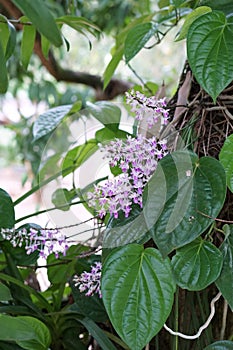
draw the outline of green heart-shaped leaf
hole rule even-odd
[[[232,16],[227,19],[223,12],[213,11],[198,17],[190,26],[187,37],[187,49],[188,59],[192,70],[198,82],[209,95],[216,101],[216,98],[233,79],[233,59],[232,61],[233,51],[232,39],[233,37],[233,20]]]
[[[173,250],[183,246],[191,242],[207,229],[219,213],[224,203],[226,191],[226,181],[224,169],[220,163],[216,159],[208,157],[203,157],[199,159],[195,154],[183,151],[177,151],[163,158],[159,163],[155,172],[144,191],[144,202],[143,211],[147,226],[151,233],[152,237],[164,256]]]
[[[101,288],[103,296],[103,301],[110,319],[117,332],[129,347],[130,349],[141,350],[163,326],[171,310],[175,288],[169,258],[163,259],[159,251],[153,248],[148,248],[144,250],[143,246],[136,244],[131,244],[112,251],[107,257],[104,263],[102,274],[102,281]]]
[[[176,254],[172,260],[172,265],[175,278],[177,283],[181,288],[190,290],[195,291],[201,290],[205,288],[217,279],[221,271],[222,267],[223,259],[221,251],[217,248],[211,243],[198,238],[193,242],[177,250]]]

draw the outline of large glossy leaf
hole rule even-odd
[[[170,154],[163,158],[159,163],[155,172],[144,191],[144,216],[148,227],[151,231],[152,237],[162,253],[164,255],[191,242],[203,232],[204,232],[217,216],[221,209],[225,200],[226,186],[225,172],[221,164],[216,159],[208,157],[203,157],[199,159],[195,154],[184,151],[178,151]]]
[[[87,102],[87,109],[95,119],[96,119],[106,127],[115,132],[117,131],[119,126],[121,115],[121,111],[119,107],[110,102],[102,101],[100,101],[95,103]]]
[[[229,136],[228,137],[225,141],[223,146],[219,154],[219,159],[225,170],[226,174],[227,184],[232,193],[233,191],[233,134]]]
[[[47,350],[50,344],[51,340],[50,332],[46,326],[42,322],[35,318],[27,316],[14,317],[2,314],[0,314],[0,330],[1,328],[0,336],[0,340],[12,342],[11,341],[15,342],[24,349],[31,350]]]
[[[204,348],[204,350],[233,350],[233,341],[224,340],[222,341],[218,341],[212,344],[211,344]]]
[[[96,152],[99,148],[95,139],[90,139],[90,140],[85,143],[85,144],[77,146],[69,151],[67,153],[62,164],[62,173],[63,177],[67,176],[69,174],[79,167],[91,156]]]
[[[31,56],[33,52],[35,38],[36,32],[35,28],[33,25],[29,26],[30,25],[24,25],[23,28],[23,33],[21,45],[21,51],[20,56],[22,64],[25,69],[27,69],[30,59]],[[21,23],[22,21],[27,21],[28,19],[24,17],[23,19],[21,17]]]
[[[207,6],[200,6],[202,7],[198,7],[189,14],[185,19],[185,21],[177,38],[176,37],[176,41],[182,40],[186,38],[189,28],[194,21],[199,17],[206,13],[211,12],[211,8]]]
[[[223,258],[223,267],[220,275],[216,282],[215,282],[218,288],[221,292],[223,296],[227,301],[232,310],[233,310],[233,259],[233,225],[225,225],[224,228],[225,234],[226,232],[226,237],[224,241],[220,247],[221,252],[222,250]]]
[[[62,40],[60,32],[50,11],[45,2],[38,0],[30,1],[32,0],[13,0],[13,3],[28,17],[38,30],[42,34],[47,37],[50,42],[56,46],[62,45]]]
[[[187,37],[187,49],[188,59],[192,70],[198,82],[202,87],[213,99],[215,101],[217,97],[233,79],[233,62],[232,58],[233,54],[232,38],[233,34],[233,21],[232,17],[227,19],[223,13],[213,11],[197,18],[190,26]]]
[[[101,287],[102,291],[104,304],[110,319],[116,331],[130,349],[141,350],[163,326],[171,310],[175,288],[175,284],[173,280],[169,259],[163,259],[159,251],[153,248],[148,248],[144,250],[143,246],[136,244],[131,244],[115,250],[107,256],[103,266]]]
[[[50,109],[38,117],[33,126],[33,130],[34,142],[44,136],[48,134],[56,128],[63,119],[69,112],[72,107],[72,105],[64,105],[66,106],[61,106]]]
[[[125,54],[126,63],[127,63],[142,49],[152,36],[154,36],[158,29],[156,24],[152,22],[147,22],[149,23],[145,23],[139,24],[130,30],[126,38],[125,43],[124,56]]]
[[[9,194],[4,190],[0,188],[0,228],[11,228],[14,226],[15,220],[14,206],[11,198]]]
[[[201,290],[205,288],[217,279],[220,273],[222,268],[223,258],[222,254],[219,249],[209,242],[205,241],[198,237],[195,241],[177,250],[176,255],[172,259],[172,265],[175,278],[176,282],[181,288],[190,290],[195,291]]]

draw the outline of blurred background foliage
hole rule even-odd
[[[37,55],[33,53],[26,71],[20,60],[20,48],[23,32],[17,28],[16,35],[16,44],[13,55],[9,59],[7,63],[9,78],[9,87],[7,93],[0,96],[0,122],[2,126],[0,130],[0,151],[1,155],[0,166],[28,161],[32,164],[32,170],[36,173],[41,151],[35,144],[32,148],[30,141],[32,136],[31,132],[32,124],[37,116],[46,109],[60,105],[71,104],[79,100],[85,102],[86,100],[93,101],[97,98],[95,90],[89,86],[80,84],[57,81],[42,64]],[[50,0],[45,3],[56,18],[68,14],[74,16],[81,16],[91,21],[101,29],[101,35],[94,36],[89,33],[82,35],[65,24],[62,29],[63,34],[69,42],[69,53],[64,46],[53,49],[53,54],[60,66],[71,71],[86,72],[94,76],[102,77],[107,65],[111,59],[111,49],[114,45],[115,38],[128,24],[136,18],[158,10],[158,2],[147,0],[140,1],[134,0],[123,1],[119,0]],[[185,60],[185,50],[183,42],[173,42],[178,31],[178,27],[174,29],[165,38],[160,44],[148,49],[143,49],[131,62],[130,67],[122,61],[117,68],[114,77],[133,86],[151,81],[158,86],[165,84],[168,98],[172,96],[176,89],[179,76]],[[0,0],[0,13],[11,20],[12,16],[4,0]],[[123,95],[121,94],[114,100],[122,102]],[[150,47],[150,41],[147,46]]]

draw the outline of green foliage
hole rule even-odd
[[[198,238],[194,241],[177,250],[176,254],[172,259],[172,265],[176,282],[181,288],[196,291],[205,289],[209,285],[217,279],[220,274],[222,267],[223,262],[223,258],[220,250],[211,243]]]
[[[231,341],[218,341],[214,343],[207,346],[204,350],[232,350],[233,348],[233,342]]]
[[[11,198],[7,192],[5,190],[1,189],[0,190],[0,227],[3,228],[11,228],[14,226],[15,220],[15,216],[13,203]]]
[[[164,256],[178,247],[181,247],[192,241],[204,232],[217,216],[221,209],[225,200],[226,184],[225,173],[220,163],[215,159],[208,157],[203,157],[198,159],[196,155],[185,151],[177,151],[165,157],[160,161],[154,174],[148,183],[145,193],[144,200],[144,213],[147,226],[151,231],[152,237]],[[190,176],[187,176],[187,171],[191,171]]]
[[[197,18],[191,25],[188,32],[187,41],[187,51],[189,63],[196,78],[200,85],[208,92],[215,102],[217,97],[233,79],[232,70],[233,72],[233,64],[231,58],[233,54],[232,44],[233,24],[232,18],[226,18],[223,13],[214,11],[205,14]]]
[[[224,230],[226,234],[225,240],[224,241],[220,247],[220,251],[222,252],[223,256],[223,267],[220,275],[216,282],[215,282],[219,290],[220,290],[224,297],[227,301],[232,311],[233,309],[233,296],[232,292],[233,284],[233,226],[231,225],[224,225]]]
[[[219,154],[219,159],[224,168],[226,173],[227,185],[231,192],[233,192],[233,135],[230,135],[225,141],[223,146]]]
[[[141,350],[161,328],[166,320],[171,310],[175,289],[175,285],[173,281],[170,263],[169,259],[163,259],[159,251],[151,248],[144,250],[142,246],[135,244],[130,244],[116,250],[109,254],[104,262],[102,282],[103,300],[110,319],[114,327],[122,338],[131,349]]]
[[[145,23],[139,24],[129,31],[126,38],[125,43],[124,56],[125,54],[126,63],[127,63],[142,49],[152,36],[154,36],[158,29],[156,24],[151,22],[147,22],[149,23]]]
[[[40,33],[44,35],[50,42],[56,46],[62,45],[62,40],[61,35],[54,20],[54,19],[45,3],[38,0],[32,2],[29,0],[13,0],[13,3],[30,19]]]
[[[47,350],[51,342],[51,337],[48,329],[42,322],[35,318],[27,316],[23,316],[13,317],[6,315],[0,313],[0,322],[1,332],[0,339],[4,341],[8,341],[12,342],[13,341],[24,349],[31,350],[32,348],[36,350]]]
[[[143,209],[134,204],[128,218],[120,211],[118,218],[107,216],[93,220],[98,227],[90,227],[93,232],[106,224],[105,232],[98,232],[97,245],[102,245],[102,256],[95,254],[95,248],[76,244],[70,247],[64,256],[49,255],[45,264],[50,285],[48,289],[41,292],[30,286],[31,276],[38,267],[38,252],[27,254],[26,243],[19,240],[17,247],[0,235],[0,349],[6,350],[19,349],[41,350],[54,349],[87,350],[94,339],[103,350],[127,349],[142,350],[160,331],[167,319],[179,329],[178,321],[186,314],[177,315],[178,299],[173,307],[174,293],[178,285],[182,290],[196,291],[201,303],[205,290],[215,284],[233,311],[233,225],[214,224],[225,202],[227,186],[233,192],[232,134],[226,140],[219,154],[219,161],[209,157],[200,157],[188,151],[174,151],[159,161],[156,171],[149,181],[143,193]],[[103,75],[103,84],[105,89],[122,59],[128,64],[149,42],[156,46],[182,19],[183,24],[176,40],[186,39],[189,64],[197,81],[215,102],[222,91],[233,79],[232,48],[232,1],[204,1],[162,0],[158,2],[158,8],[151,10],[152,3],[148,0],[127,2],[111,1],[69,2],[12,0],[23,15],[19,20],[13,21],[0,14],[0,93],[7,92],[10,63],[20,52],[20,60],[25,74],[32,60],[34,44],[39,32],[44,62],[51,59],[50,51],[52,45],[59,47],[63,42],[70,51],[69,38],[63,38],[62,27],[66,25],[89,39],[89,35],[99,38],[99,26],[109,33],[117,22],[115,47],[111,50],[112,57]],[[106,178],[96,179],[83,188],[78,188],[75,182],[75,171],[80,169],[85,162],[96,154],[99,144],[107,143],[115,138],[126,139],[129,133],[120,129],[121,121],[121,108],[107,101],[91,102],[77,96],[69,89],[60,97],[55,85],[46,80],[40,86],[34,80],[28,89],[29,97],[36,102],[45,99],[52,108],[38,117],[32,126],[30,121],[22,120],[21,125],[12,126],[18,136],[23,127],[27,137],[21,136],[18,143],[31,161],[33,171],[38,180],[35,186],[14,202],[6,191],[0,188],[0,229],[13,228],[20,221],[36,215],[32,213],[15,221],[15,206],[54,180],[58,183],[51,199],[53,206],[48,211],[62,209],[61,215],[68,214],[71,206],[82,203],[92,216],[96,215],[96,208],[90,208],[85,201],[88,192]],[[88,297],[76,287],[73,277],[91,269],[91,264],[102,259],[103,266],[101,288],[103,300],[95,295]],[[69,126],[72,121],[94,121],[102,123],[101,130],[95,130],[91,136],[86,132],[84,144],[71,143]],[[232,349],[232,341],[221,340],[207,346],[205,350]],[[29,223],[15,229],[14,234],[18,234],[20,229],[25,229],[29,238],[31,228],[40,230],[40,226]],[[155,94],[159,87],[152,81],[146,86]],[[121,174],[122,170],[114,166],[111,170],[114,176]],[[51,136],[55,136],[55,145],[45,147]],[[58,184],[72,178],[72,186]],[[21,36],[15,29],[17,23],[23,28]],[[179,348],[177,338],[172,343],[172,348]],[[191,318],[196,311],[194,306],[189,312]],[[63,58],[63,53],[57,49],[55,54]],[[81,224],[71,221],[72,228]],[[205,345],[213,340],[206,337]],[[203,319],[204,308],[199,312]],[[64,221],[64,226],[69,230],[69,225]],[[136,123],[133,135],[137,134]]]

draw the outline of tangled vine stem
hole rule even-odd
[[[210,304],[211,311],[209,316],[205,323],[199,328],[198,332],[194,335],[186,335],[182,333],[178,332],[176,332],[171,329],[165,324],[164,323],[164,328],[171,334],[182,338],[185,339],[193,340],[199,338],[204,329],[206,329],[209,325],[215,314],[215,303],[216,303],[222,295],[220,291],[212,300]]]

